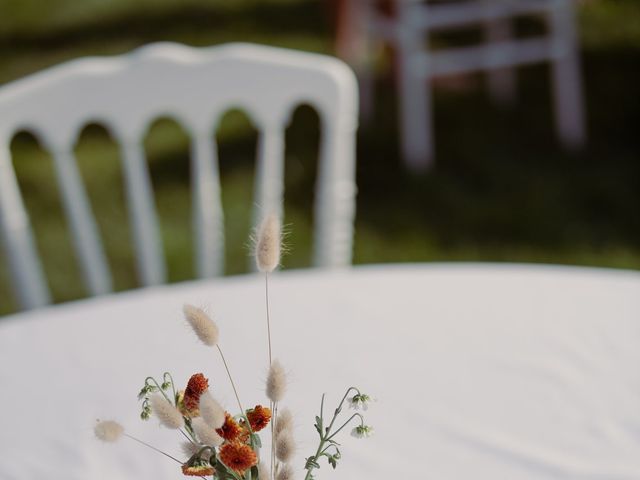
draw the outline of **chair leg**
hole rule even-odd
[[[501,106],[511,106],[515,103],[517,83],[515,68],[503,68],[502,69],[492,70],[488,73],[487,80],[488,89],[490,96],[495,102]],[[512,26],[508,19],[501,19],[495,21],[487,22],[485,26],[485,38],[488,43],[498,43],[511,40],[513,36],[513,31]]]
[[[52,303],[44,272],[37,251],[27,212],[24,205],[15,174],[8,145],[0,148],[0,235],[5,251],[5,259],[11,271],[11,282],[21,309],[30,309],[40,307]]]
[[[368,1],[361,1],[356,3],[362,6],[362,13],[356,22],[359,33],[356,45],[354,47],[355,51],[354,58],[354,68],[359,84],[359,94],[360,116],[361,121],[365,124],[370,123],[373,119],[375,108],[375,74],[373,62],[373,49],[379,47],[379,43],[374,41],[375,32],[371,30],[376,27],[372,24],[375,13]]]
[[[352,66],[358,79],[360,104],[360,115],[362,123],[368,123],[372,120],[374,109],[375,83],[372,62],[372,38],[375,34],[373,21],[376,14],[373,6],[369,0],[342,0],[341,5],[337,47],[338,56]]]
[[[408,168],[417,172],[429,170],[434,160],[434,140],[432,120],[432,98],[430,81],[412,71],[410,63],[411,58],[403,54],[398,54],[399,65],[398,74],[400,112],[399,117],[399,128],[401,139],[402,154]]]
[[[314,244],[313,265],[317,267],[345,267],[351,265],[352,261],[355,208],[355,198],[357,191],[355,179],[356,160],[355,123],[351,121],[342,121],[337,117],[327,119],[323,123],[323,132],[321,140],[314,210]]]
[[[584,114],[582,78],[581,75],[573,6],[570,0],[558,0],[557,5],[551,13],[550,29],[553,38],[554,58],[551,71],[555,106],[555,119],[557,131],[561,141],[567,148],[575,150],[584,146],[586,139],[586,130]]]
[[[358,79],[360,104],[360,119],[363,124],[369,124],[373,118],[375,109],[374,105],[375,91],[375,81],[373,72],[371,70],[371,66],[363,66],[365,67],[355,68],[356,75]]]
[[[434,142],[432,112],[432,96],[430,78],[416,61],[426,57],[419,55],[424,51],[421,32],[411,26],[412,9],[408,2],[399,2],[398,8],[401,27],[398,32],[395,44],[397,63],[397,80],[399,100],[399,112],[398,119],[402,156],[408,168],[415,172],[425,172],[432,166],[434,159]]]

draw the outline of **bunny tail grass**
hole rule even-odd
[[[109,420],[107,421],[98,421],[94,428],[94,432],[97,438],[105,442],[115,442],[121,438],[124,433],[124,428],[116,421]]]

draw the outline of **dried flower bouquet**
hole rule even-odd
[[[217,480],[289,480],[302,477],[297,475],[291,462],[296,449],[293,431],[293,414],[286,408],[279,408],[286,391],[286,373],[279,361],[272,356],[271,333],[271,321],[269,311],[269,275],[280,264],[281,244],[281,225],[278,216],[268,215],[258,229],[255,250],[257,268],[264,274],[269,368],[265,389],[270,406],[256,405],[248,410],[243,407],[228,364],[219,343],[219,329],[205,310],[186,304],[183,309],[184,316],[201,342],[206,346],[216,349],[224,366],[234,393],[239,413],[233,416],[210,394],[208,380],[201,372],[192,375],[184,389],[178,391],[170,373],[165,372],[160,381],[148,376],[138,396],[141,403],[141,418],[146,421],[154,415],[164,427],[178,431],[183,438],[182,445],[184,459],[180,459],[156,448],[148,443],[128,434],[120,424],[111,420],[97,422],[94,430],[97,437],[105,442],[113,442],[123,437],[133,440],[179,463],[185,476],[211,477]],[[372,398],[355,387],[349,387],[330,418],[325,418],[324,409],[325,395],[322,396],[319,415],[315,419],[315,428],[319,436],[319,443],[315,453],[306,458],[303,471],[305,480],[312,480],[323,456],[334,469],[342,455],[335,437],[348,426],[352,426],[352,435],[359,438],[371,436],[373,429],[365,424],[363,415],[358,411],[348,416],[342,412],[345,404],[357,410],[366,410]],[[260,456],[261,443],[260,435],[269,426],[271,449],[268,461]]]

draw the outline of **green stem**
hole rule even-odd
[[[337,449],[337,447],[333,444],[329,444],[328,446],[324,448],[320,454],[321,455],[325,453],[332,447]]]
[[[361,421],[361,425],[364,425],[364,419],[360,413],[355,413],[337,430],[327,438],[327,441],[331,439],[338,433],[355,418],[359,417]]]
[[[266,313],[268,340],[269,363],[270,367],[272,363],[272,352],[271,335],[270,316],[269,299],[268,276],[268,272],[265,272],[265,297]]]
[[[175,402],[177,402],[176,398],[176,394],[175,385],[172,376],[169,372],[165,372],[163,375],[163,379],[166,383],[166,377],[168,377],[172,388],[173,396]]]
[[[330,431],[338,415],[341,411],[344,403],[349,393],[353,390],[355,390],[360,395],[360,391],[355,387],[350,387],[346,392],[338,406],[335,411],[334,416],[330,424],[327,428],[327,433]]]
[[[163,375],[163,380],[168,376],[174,392],[174,399],[172,400],[168,397],[164,391],[158,383],[153,377],[147,377],[145,380],[145,384],[152,382],[161,393],[168,402],[173,405],[177,408],[177,403],[173,379],[169,372],[165,372]],[[187,428],[189,435],[188,437],[182,429],[179,430],[186,438],[194,443],[196,442],[195,437],[190,427]]]
[[[270,406],[272,413],[272,419],[270,427],[271,431],[271,441],[270,464],[270,476],[272,480],[275,478],[275,423],[277,418],[276,403],[270,400]]]
[[[150,381],[154,383],[156,387],[162,394],[167,401],[171,404],[175,406],[176,405],[175,398],[171,401],[169,398],[161,387],[155,379],[155,378],[151,377],[147,377],[145,380],[145,384]]]
[[[234,382],[229,368],[225,357],[219,344],[215,344],[218,350],[228,376],[233,390],[239,407],[241,412],[244,414],[245,412],[241,404],[237,390]]]
[[[362,415],[358,413],[351,416],[339,429],[332,433],[330,433],[338,416],[341,413],[343,405],[351,391],[355,391],[359,396],[360,392],[356,387],[349,387],[342,398],[337,408],[335,409],[333,417],[328,427],[324,428],[323,420],[324,420],[323,414],[325,395],[322,394],[320,414],[321,425],[319,429],[320,442],[315,454],[308,459],[316,463],[317,463],[322,455],[333,445],[331,444],[325,447],[325,444],[331,439],[356,417],[360,417],[361,421],[363,421]],[[311,478],[312,472],[316,467],[312,465],[309,465],[304,468],[308,470],[304,480],[310,480]]]
[[[318,460],[325,443],[324,439],[321,439],[320,443],[316,452],[313,458],[313,459],[316,463]],[[306,475],[304,480],[310,480],[311,478],[312,472],[315,467],[310,465],[307,469],[308,471]]]
[[[229,467],[219,458],[217,458],[216,462],[223,466],[226,471],[226,473],[229,473],[234,479],[238,480],[242,480],[242,479],[234,470]]]
[[[171,459],[180,464],[182,464],[182,462],[176,458],[157,448],[141,440],[126,433],[123,434],[123,435],[147,447]]]
[[[185,421],[185,426],[187,433],[181,429],[179,429],[179,432],[189,441],[194,444],[198,443],[197,442],[195,435],[189,421]]]

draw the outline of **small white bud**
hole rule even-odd
[[[367,438],[371,437],[374,433],[374,428],[370,426],[364,425],[361,425],[354,427],[351,432],[351,435],[356,438]]]

